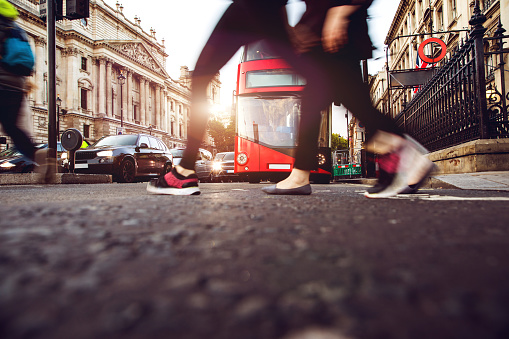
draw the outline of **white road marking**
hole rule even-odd
[[[387,199],[415,200],[440,201],[509,201],[509,197],[468,197],[446,196],[425,194],[400,194],[394,197],[390,197]]]

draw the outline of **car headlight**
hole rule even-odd
[[[109,150],[111,151],[101,151],[97,153],[97,156],[100,157],[109,157],[113,156],[113,151]]]
[[[245,165],[248,161],[248,157],[246,153],[239,153],[237,156],[237,163],[242,166]]]
[[[4,163],[0,164],[0,167],[5,168],[10,168],[15,167],[15,164],[13,164],[7,161],[8,162],[2,162]]]
[[[213,169],[214,171],[218,171],[222,170],[222,167],[220,162],[214,162],[213,165]]]

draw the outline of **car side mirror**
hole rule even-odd
[[[149,148],[149,146],[145,143],[141,143],[139,147],[143,149],[144,148]]]

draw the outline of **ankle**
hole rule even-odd
[[[189,176],[190,175],[195,174],[195,171],[193,170],[187,169],[181,166],[177,165],[175,167],[176,172],[185,177]]]

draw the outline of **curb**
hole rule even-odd
[[[85,174],[63,173],[57,173],[55,177],[55,184],[93,184],[112,183],[112,176],[105,174]],[[0,185],[36,185],[41,184],[38,179],[38,174],[34,173],[25,173],[21,174],[0,174]]]

